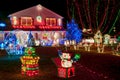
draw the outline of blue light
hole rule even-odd
[[[4,23],[0,23],[0,27],[5,27],[7,25]]]
[[[67,25],[66,38],[69,40],[75,40],[77,44],[78,43],[82,40],[82,31],[78,28],[78,24],[75,23],[74,19],[72,19],[71,22],[67,23]]]
[[[23,55],[24,51],[24,47],[20,46],[18,43],[18,41],[15,34],[16,33],[10,32],[5,38],[4,42],[5,46],[5,50],[7,51],[8,55]]]
[[[4,47],[4,43],[1,43],[0,45],[0,49],[2,49],[3,51]]]

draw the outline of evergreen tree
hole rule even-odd
[[[67,25],[66,38],[69,40],[75,40],[77,44],[78,43],[81,41],[82,37],[82,32],[80,28],[79,30],[78,24],[76,24],[74,19],[72,19],[71,22],[67,23]]]

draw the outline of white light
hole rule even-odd
[[[16,20],[18,18],[15,16],[13,16],[13,19]]]
[[[40,43],[39,40],[35,40],[35,45],[38,46],[39,46]]]
[[[42,10],[42,6],[41,5],[37,5],[37,10]]]
[[[58,19],[58,25],[61,26],[62,24],[62,20],[60,19]]]
[[[13,16],[12,21],[13,19],[13,24],[16,25],[17,23],[17,17],[15,16]]]
[[[16,25],[17,24],[17,20],[14,20],[13,24]]]

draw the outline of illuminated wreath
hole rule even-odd
[[[39,23],[40,22],[42,21],[42,17],[41,16],[37,16],[36,19]]]

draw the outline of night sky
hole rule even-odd
[[[4,3],[3,1],[1,2],[0,3],[0,14],[3,14],[8,16],[9,14],[22,10],[36,5],[40,4],[45,7],[51,10],[64,17],[65,17],[67,13],[65,9],[66,9],[66,0],[4,0]]]
[[[69,10],[71,12],[72,7],[71,6],[73,1],[78,1],[79,4],[77,4],[81,7],[79,7],[81,11],[82,21],[83,19],[83,25],[84,23],[87,27],[88,29],[88,25],[85,10],[87,11],[87,6],[85,6],[86,2],[84,1],[90,1],[90,13],[92,25],[93,28],[96,27],[96,12],[97,10],[96,6],[98,5],[97,1],[99,1],[98,18],[98,23],[100,24],[101,21],[104,16],[105,7],[107,7],[108,3],[107,1],[109,1],[107,0],[5,0],[1,2],[0,3],[0,19],[4,17],[7,17],[8,15],[21,10],[34,6],[40,4],[45,7],[51,10],[64,17],[64,19],[67,23],[68,19],[70,20],[70,18],[69,18],[67,10]],[[109,27],[108,30],[111,28],[114,23],[115,19],[117,16],[118,12],[120,8],[120,0],[109,0],[110,1],[109,7],[107,8],[109,8],[107,18],[105,18],[103,23],[105,24],[105,20],[107,21],[106,24]],[[80,16],[78,12],[76,5],[75,7],[75,18],[77,21],[77,22],[80,26],[81,28],[80,20]],[[119,32],[120,30],[120,13],[118,17],[118,20],[117,19],[116,24],[113,26],[115,26],[117,31]],[[67,7],[67,1],[69,2],[69,4]],[[105,26],[103,29],[104,29],[107,27]],[[72,16],[72,13],[69,15]],[[74,5],[76,4],[75,2]],[[113,8],[113,13],[112,11]],[[85,7],[86,9],[84,9]]]

